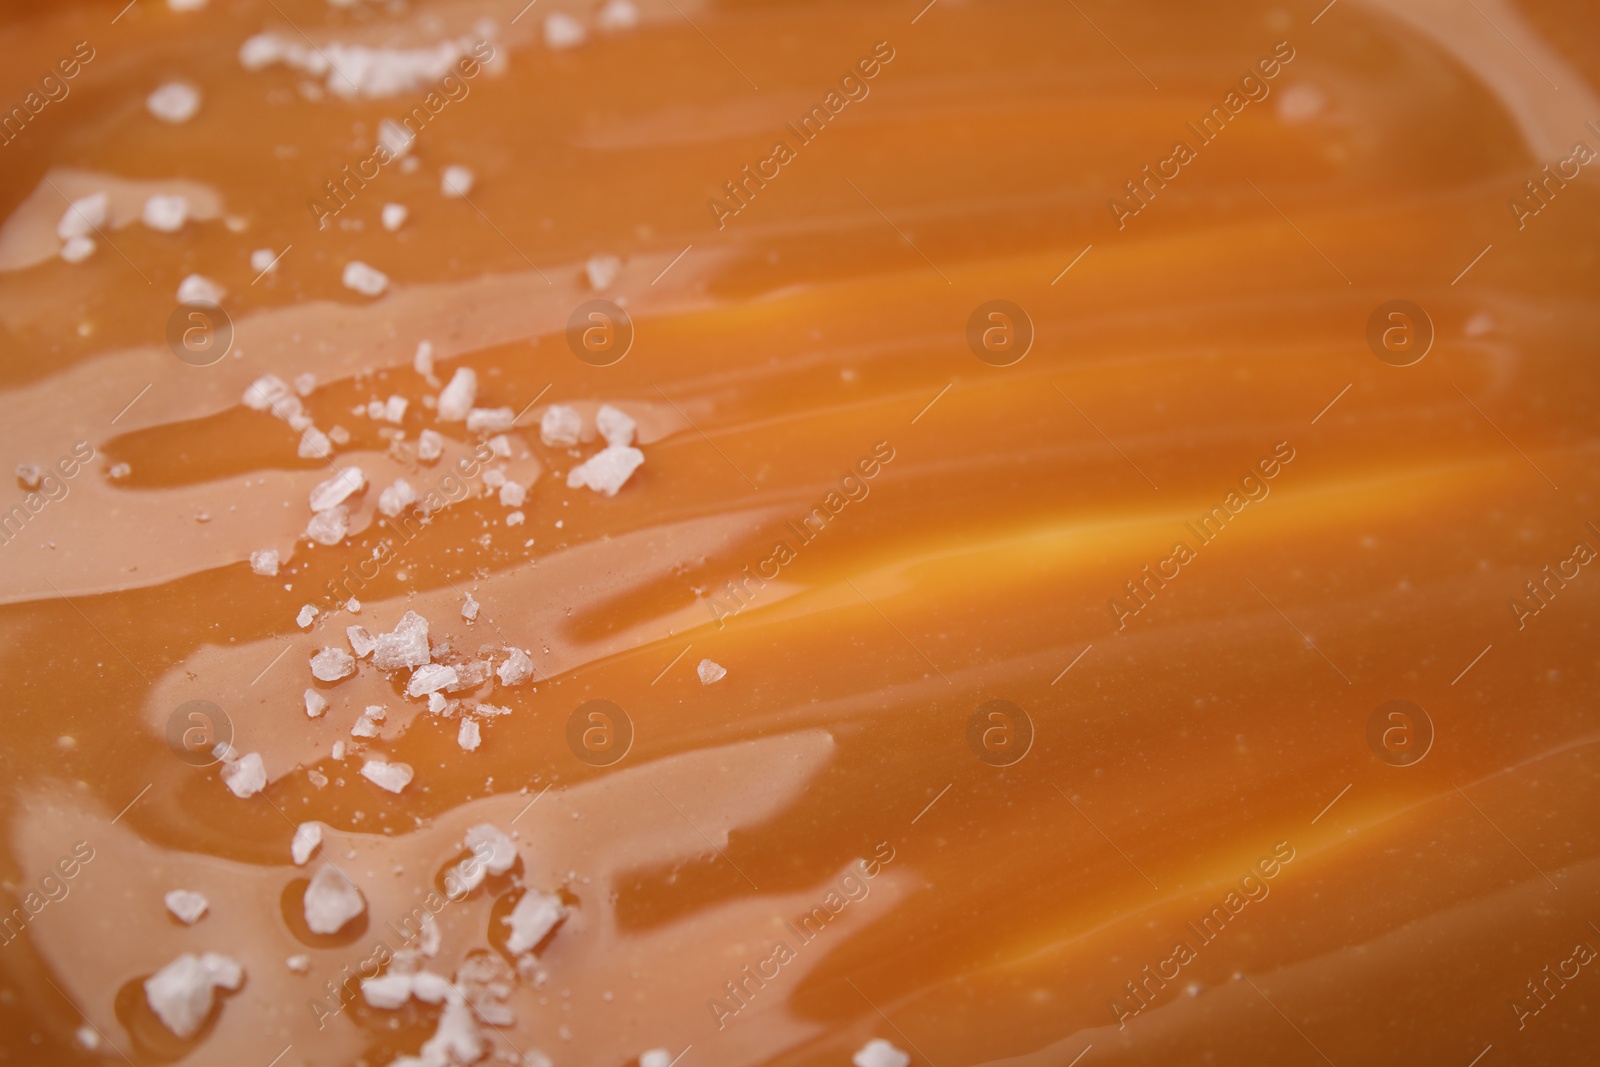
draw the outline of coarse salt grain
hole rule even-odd
[[[183,82],[168,82],[152,92],[146,99],[147,108],[153,116],[167,123],[178,124],[186,122],[196,114],[200,105],[200,93],[194,86]]]
[[[417,449],[418,460],[424,462],[434,462],[442,455],[444,440],[443,436],[436,431],[428,429],[422,431],[419,435]]]
[[[533,671],[533,665],[530,658],[522,650],[513,648],[508,657],[497,669],[496,673],[503,685],[512,686],[521,684],[531,678]]]
[[[108,214],[109,200],[108,193],[101,191],[71,202],[59,221],[56,230],[58,238],[64,241],[80,236],[86,236],[105,223]]]
[[[391,423],[398,424],[402,422],[409,403],[408,399],[394,394],[386,400],[383,407],[382,418]]]
[[[359,260],[353,260],[345,265],[342,276],[344,286],[363,295],[375,297],[383,293],[389,285],[389,277],[382,272]]]
[[[643,462],[645,457],[638,449],[624,446],[609,446],[569,472],[566,485],[570,488],[586,487],[613,497]]]
[[[335,476],[320,483],[309,493],[309,505],[313,512],[328,510],[344,502],[348,497],[364,488],[366,481],[362,468],[352,466],[341,470]]]
[[[471,190],[475,181],[475,175],[470,169],[459,165],[453,165],[446,168],[441,179],[441,194],[449,198],[464,198]]]
[[[308,604],[301,607],[296,619],[297,625],[303,629],[310,628],[316,617],[319,611],[313,606]]]
[[[275,550],[258,550],[251,552],[249,561],[252,571],[258,575],[269,576],[275,576],[279,569],[279,553]]]
[[[368,715],[361,715],[352,726],[350,732],[352,736],[360,738],[377,738],[381,731]]]
[[[213,1008],[216,988],[237,989],[243,980],[243,967],[231,958],[208,952],[199,957],[186,952],[143,981],[143,988],[148,1005],[167,1029],[180,1038],[189,1039],[197,1033]]]
[[[356,658],[364,658],[372,653],[376,646],[376,640],[365,627],[357,625],[351,625],[346,628],[347,637]]]
[[[442,664],[427,663],[416,668],[406,686],[405,692],[408,697],[418,697],[444,689],[457,683],[459,679],[457,671],[453,668]]]
[[[673,1060],[672,1055],[668,1049],[655,1048],[646,1051],[638,1057],[639,1067],[671,1067]]]
[[[66,240],[61,249],[60,256],[66,262],[75,264],[83,261],[93,254],[96,249],[96,243],[90,238],[83,236],[74,236]]]
[[[515,419],[515,413],[511,407],[501,407],[499,408],[474,408],[469,411],[466,417],[467,430],[477,433],[500,433],[511,429]]]
[[[306,688],[303,695],[306,717],[313,718],[320,717],[328,708],[328,703],[315,689]]]
[[[259,793],[267,783],[267,777],[261,756],[257,753],[250,753],[226,765],[219,771],[222,781],[236,797],[243,799]]]
[[[570,406],[562,405],[552,405],[543,412],[540,419],[540,439],[546,445],[552,447],[570,447],[578,442],[582,429],[582,419],[578,411]]]
[[[596,255],[588,259],[585,265],[586,275],[591,288],[598,292],[607,289],[620,273],[622,262],[619,257],[608,255]]]
[[[728,674],[724,667],[707,658],[700,661],[696,670],[703,685],[709,685],[719,681]]]
[[[219,304],[226,294],[226,290],[220,283],[198,274],[189,274],[181,281],[177,293],[177,299],[180,304]]]
[[[408,215],[408,210],[404,205],[396,203],[388,203],[383,206],[381,213],[381,219],[383,227],[390,232],[396,232],[404,223]]]
[[[603,405],[596,414],[596,425],[597,429],[608,445],[623,447],[632,445],[637,425],[634,419],[619,409],[610,405]]]
[[[465,366],[456,370],[449,383],[438,397],[437,416],[442,421],[464,421],[473,407],[477,392],[477,377],[475,371]]]
[[[475,620],[479,613],[480,605],[472,596],[470,592],[466,594],[461,610],[461,614],[464,619],[470,622]]]
[[[297,450],[299,458],[325,458],[332,453],[332,444],[326,434],[313,426],[307,428],[301,436]]]
[[[458,746],[465,751],[474,751],[479,747],[481,740],[480,729],[477,721],[469,718],[463,718],[458,731]]]
[[[315,513],[308,522],[305,532],[307,537],[318,543],[331,546],[341,543],[348,533],[348,511],[343,505],[328,510]]]
[[[207,898],[198,892],[181,889],[176,889],[165,893],[163,900],[168,911],[186,925],[192,925],[205,915],[209,905]]]
[[[397,478],[395,482],[379,494],[378,510],[385,515],[391,517],[398,516],[403,509],[417,500],[417,492],[403,479]]]
[[[423,340],[418,343],[413,359],[413,367],[416,372],[424,377],[431,378],[434,372],[434,351],[431,342]]]
[[[852,1063],[857,1067],[908,1067],[911,1061],[910,1055],[899,1049],[886,1040],[875,1037],[852,1056]]]
[[[308,973],[311,965],[310,956],[301,954],[289,957],[285,960],[285,964],[290,971],[297,974],[303,974]]]
[[[490,823],[482,823],[469,828],[465,835],[465,843],[489,873],[498,875],[508,872],[515,865],[518,854],[514,843],[506,833]]]
[[[181,195],[158,195],[150,196],[144,203],[141,214],[141,220],[147,227],[162,232],[171,233],[180,230],[187,219],[188,207],[186,198]]]
[[[513,481],[507,481],[499,488],[499,501],[504,506],[513,508],[519,507],[525,502],[527,490],[525,486]]]
[[[376,635],[373,664],[381,670],[392,670],[425,665],[431,660],[431,654],[428,637],[429,625],[426,619],[412,611],[406,611],[391,633]]]
[[[376,785],[390,792],[398,794],[410,783],[414,776],[414,771],[409,765],[402,763],[392,763],[379,759],[369,759],[362,765],[361,774]]]
[[[566,910],[559,897],[528,890],[508,915],[500,921],[512,927],[506,942],[506,949],[515,956],[535,948],[566,915]]]
[[[307,821],[297,826],[291,842],[291,857],[295,865],[304,866],[322,842],[325,828],[323,823],[316,821]]]
[[[355,660],[347,653],[340,649],[332,647],[326,647],[310,658],[311,671],[319,681],[334,682],[355,673]]]
[[[597,15],[597,22],[601,29],[613,32],[633,28],[639,22],[639,14],[636,6],[629,0],[608,0]]]
[[[315,934],[334,934],[366,910],[365,899],[357,887],[341,872],[330,864],[323,864],[315,873],[305,891],[303,909],[307,927]]]
[[[583,25],[573,17],[565,13],[557,12],[547,16],[544,25],[544,39],[547,46],[553,50],[561,50],[571,48],[583,43],[587,35]]]
[[[522,525],[525,520],[525,515],[521,510],[508,512],[504,518],[504,524],[509,527]]]

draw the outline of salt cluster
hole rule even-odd
[[[521,650],[512,648],[508,657],[495,671],[504,686],[516,686],[528,680],[533,674],[533,664],[527,654]]]
[[[608,404],[601,407],[596,414],[596,428],[608,445],[622,447],[632,445],[637,425],[635,420],[619,409]]]
[[[552,405],[542,413],[540,423],[540,440],[548,447],[569,447],[577,444],[582,430],[582,419],[578,411],[570,406],[560,405]]]
[[[224,783],[235,796],[244,799],[259,793],[267,783],[267,777],[261,756],[257,753],[250,753],[224,765],[219,774]]]
[[[213,1008],[216,988],[237,990],[243,981],[244,971],[239,962],[220,954],[208,952],[200,956],[184,953],[144,981],[143,986],[147,1002],[162,1023],[179,1038],[188,1039],[198,1032]]]
[[[342,276],[342,283],[348,288],[363,295],[374,297],[380,295],[387,289],[389,282],[388,276],[382,272],[359,260],[353,260],[345,265]]]
[[[428,621],[413,611],[406,611],[390,633],[377,635],[374,640],[373,663],[378,669],[387,670],[419,667],[430,662],[431,654],[428,637]]]
[[[300,37],[264,32],[247,39],[240,48],[239,59],[246,70],[257,71],[277,62],[315,76],[327,75],[326,90],[336,96],[378,98],[407,93],[441,81],[475,44],[469,37],[417,49],[379,48],[330,42],[315,47]]]

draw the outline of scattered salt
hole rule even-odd
[[[305,629],[310,627],[314,621],[319,611],[313,606],[308,604],[301,607],[296,619],[297,624],[300,628]]]
[[[200,94],[194,86],[181,82],[168,82],[152,92],[146,99],[147,108],[155,117],[167,123],[178,124],[186,122],[197,113],[200,103]]]
[[[295,865],[303,866],[322,843],[325,826],[319,821],[309,821],[297,825],[291,843],[291,856]]]
[[[458,730],[458,746],[465,751],[473,751],[477,749],[481,742],[480,728],[476,720],[463,717]]]
[[[413,611],[408,611],[399,621],[392,632],[375,637],[374,665],[384,671],[424,665],[430,661],[431,655],[428,637],[428,621]]]
[[[413,366],[417,373],[431,379],[434,372],[434,356],[433,347],[429,341],[423,340],[418,342],[413,361]]]
[[[638,1057],[639,1067],[671,1067],[674,1058],[668,1049],[654,1048],[643,1053]]]
[[[698,664],[697,673],[703,685],[709,685],[719,681],[728,674],[725,668],[706,657]]]
[[[301,436],[297,450],[299,458],[327,458],[332,452],[332,444],[326,434],[313,426],[307,428]]]
[[[191,274],[183,278],[177,291],[177,299],[180,304],[218,304],[226,294],[225,288],[215,281],[198,274]]]
[[[418,459],[423,462],[431,462],[436,460],[442,455],[444,439],[438,432],[430,429],[424,429],[419,435],[417,449]]]
[[[458,675],[454,668],[440,664],[426,663],[416,668],[406,686],[405,692],[408,697],[418,697],[444,689],[457,683]]]
[[[250,753],[224,766],[219,773],[224,783],[235,796],[243,799],[259,793],[267,784],[267,777],[261,756],[257,753]]]
[[[508,513],[504,518],[504,522],[507,527],[522,525],[525,520],[525,516],[522,511],[516,510]]]
[[[471,368],[462,367],[457,369],[449,383],[439,395],[437,413],[439,419],[443,421],[462,421],[466,419],[473,406],[477,391],[477,375]]]
[[[363,262],[356,260],[348,262],[343,270],[342,281],[345,287],[367,296],[377,296],[383,293],[389,285],[389,279],[387,275]]]
[[[351,625],[346,628],[346,635],[356,658],[364,658],[372,653],[376,646],[376,639],[364,627],[357,625]]]
[[[512,648],[508,657],[498,668],[496,672],[502,684],[508,686],[520,685],[533,675],[533,665],[531,660],[522,650]]]
[[[146,979],[143,986],[147,1002],[164,1025],[179,1038],[187,1039],[195,1035],[212,1011],[215,988],[238,989],[243,979],[243,968],[236,960],[214,953],[206,953],[201,956],[185,953]]]
[[[408,215],[408,209],[403,205],[396,203],[387,203],[382,207],[381,218],[383,227],[390,232],[396,232],[404,223]]]
[[[391,423],[398,424],[402,422],[409,403],[406,398],[396,395],[388,398],[383,405],[382,418]]]
[[[513,481],[508,481],[500,487],[499,500],[503,506],[515,508],[520,506],[525,502],[527,490],[525,486]]]
[[[279,553],[275,550],[254,550],[250,555],[250,565],[253,572],[259,575],[268,576],[274,576],[278,573],[279,565]]]
[[[192,925],[205,915],[208,908],[208,901],[205,896],[197,892],[181,889],[176,889],[166,893],[163,899],[168,911],[186,925]]]
[[[409,765],[402,763],[392,763],[379,759],[368,759],[360,770],[362,775],[380,787],[390,792],[398,794],[408,785],[414,776],[414,771]]]
[[[585,486],[613,497],[644,460],[642,452],[635,448],[623,446],[609,446],[569,472],[566,485],[571,489]]]
[[[187,218],[188,207],[186,198],[181,195],[158,195],[148,197],[143,206],[141,216],[142,221],[147,227],[162,232],[171,233],[181,229]]]
[[[596,427],[608,445],[622,447],[632,445],[637,424],[635,420],[619,409],[609,405],[603,405],[596,414]]]
[[[305,955],[296,955],[287,958],[285,962],[288,969],[297,974],[304,974],[309,971],[311,963],[309,956]]]
[[[355,661],[349,654],[340,649],[332,647],[326,647],[311,658],[310,663],[314,677],[321,681],[333,682],[355,673]]]
[[[361,468],[352,466],[341,470],[335,476],[320,483],[309,494],[310,509],[315,512],[327,510],[344,502],[348,497],[364,488],[366,480]]]
[[[475,620],[479,613],[480,605],[472,596],[470,592],[466,594],[466,596],[461,608],[462,617],[469,622]]]
[[[320,717],[328,708],[328,703],[315,689],[306,688],[303,695],[306,715],[310,718]]]
[[[315,513],[308,522],[305,532],[307,537],[318,543],[331,546],[341,543],[348,534],[348,510],[343,505],[328,510]]]
[[[85,236],[74,236],[66,240],[60,252],[61,258],[66,262],[75,264],[83,261],[93,254],[96,249],[96,244],[92,239]]]
[[[560,405],[552,405],[542,413],[540,421],[540,439],[546,445],[552,447],[569,447],[577,443],[582,429],[582,419],[578,411],[570,406]]]
[[[324,864],[315,873],[306,889],[303,903],[305,920],[309,929],[315,934],[334,934],[365,911],[366,904],[363,896],[344,874],[330,864]]]
[[[566,910],[559,897],[529,890],[521,898],[508,916],[500,920],[512,928],[507,938],[506,948],[514,956],[533,949],[565,916]]]
[[[361,715],[352,726],[350,732],[352,736],[360,738],[377,738],[380,733],[379,727],[366,715]]]
[[[505,874],[515,865],[518,854],[514,843],[508,835],[492,824],[483,822],[470,828],[465,834],[465,844],[480,860],[483,867],[491,874]],[[486,849],[488,853],[486,858],[483,854]]]
[[[379,511],[390,517],[397,516],[407,506],[415,502],[418,498],[417,494],[407,481],[397,478],[393,484],[380,493],[377,506]]]
[[[470,169],[459,165],[453,165],[446,168],[441,179],[441,194],[449,198],[464,198],[471,190],[475,181],[475,175]]]

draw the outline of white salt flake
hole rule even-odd
[[[381,219],[384,229],[391,232],[398,231],[405,222],[408,216],[408,210],[404,205],[397,203],[388,203],[383,206],[381,213]]]
[[[108,193],[101,191],[71,202],[59,221],[56,230],[58,238],[67,241],[74,237],[86,237],[107,221],[109,198]]]
[[[305,891],[303,906],[306,924],[314,934],[334,934],[366,910],[363,894],[338,869],[325,863],[313,875]]]
[[[911,1062],[910,1056],[884,1039],[873,1038],[852,1056],[852,1063],[857,1067],[907,1067]]]
[[[375,738],[379,736],[380,730],[376,723],[367,715],[361,715],[352,726],[350,732],[352,736],[360,738]]]
[[[152,92],[146,99],[146,105],[151,114],[162,121],[173,124],[185,123],[196,114],[200,105],[200,93],[194,86],[183,82],[168,82]]]
[[[148,1004],[167,1029],[180,1038],[194,1037],[210,1014],[214,1004],[214,990],[219,987],[231,990],[238,988],[243,979],[243,968],[237,961],[214,953],[206,953],[200,957],[186,952],[143,981],[143,987]]]
[[[612,255],[596,255],[588,259],[585,265],[586,275],[591,288],[598,292],[607,289],[620,273],[622,262],[620,258]]]
[[[610,405],[603,405],[596,414],[596,428],[609,446],[625,447],[632,445],[637,425],[635,420],[619,409]]]
[[[406,763],[390,763],[381,759],[368,759],[360,770],[362,775],[380,787],[390,792],[398,794],[408,785],[414,776],[414,770]]]
[[[515,845],[509,836],[491,823],[480,823],[470,828],[465,834],[465,844],[490,874],[505,874],[515,865],[518,855]]]
[[[498,668],[496,672],[502,684],[509,687],[521,684],[529,679],[533,673],[533,665],[530,658],[522,650],[512,648],[508,657]]]
[[[310,663],[313,676],[323,682],[335,682],[356,672],[355,661],[350,654],[333,647],[326,647],[310,658]]]
[[[374,665],[382,670],[390,670],[422,666],[431,660],[427,620],[413,611],[408,611],[399,621],[392,632],[378,635],[375,640]]]
[[[508,513],[504,518],[504,524],[508,527],[522,525],[525,520],[525,514],[520,510],[515,510]]]
[[[310,957],[302,954],[288,957],[285,962],[288,969],[297,974],[304,974],[309,972],[311,964]]]
[[[475,620],[479,613],[480,605],[472,596],[470,592],[466,594],[466,596],[461,608],[461,614],[464,619],[470,622]]]
[[[252,251],[250,255],[250,267],[258,276],[274,269],[278,256],[271,248],[261,248]]]
[[[608,446],[568,473],[566,485],[570,488],[588,487],[609,496],[614,496],[644,460],[642,452],[635,448],[623,446]]]
[[[475,751],[481,743],[481,735],[479,726],[476,720],[463,717],[458,730],[458,746],[465,751]]]
[[[673,1060],[671,1052],[666,1049],[656,1048],[645,1051],[638,1058],[639,1067],[671,1067]]]
[[[275,409],[277,405],[287,399],[292,399],[290,387],[280,378],[275,375],[267,374],[257,379],[248,386],[242,395],[242,402],[252,410],[264,412]]]
[[[544,23],[544,41],[551,50],[562,50],[574,47],[583,43],[587,35],[585,28],[576,18],[564,13],[559,12],[548,15]]]
[[[377,506],[384,515],[392,517],[398,516],[404,508],[417,501],[418,497],[416,491],[403,479],[397,479],[393,484],[380,493]]]
[[[74,236],[67,239],[63,245],[60,252],[61,258],[66,262],[74,264],[82,262],[91,256],[97,248],[95,241],[85,236]]]
[[[168,195],[158,194],[148,198],[142,207],[141,219],[145,226],[160,232],[172,233],[182,228],[188,216],[188,205],[185,197],[177,194]]]
[[[464,421],[472,409],[477,392],[477,375],[471,368],[463,367],[456,370],[449,383],[439,395],[437,405],[437,416],[442,421]]]
[[[226,294],[226,289],[218,283],[199,274],[189,274],[181,281],[177,293],[177,299],[180,304],[219,304]]]
[[[346,264],[343,271],[342,280],[344,286],[363,295],[375,297],[381,294],[387,289],[389,282],[388,276],[382,272],[359,260],[353,260]]]
[[[443,453],[444,437],[436,431],[429,429],[424,429],[419,435],[417,449],[418,460],[424,462],[435,462]]]
[[[308,604],[301,607],[296,619],[297,624],[300,628],[305,629],[309,628],[313,623],[318,613],[317,608]]]
[[[451,702],[446,698],[442,692],[435,691],[435,692],[428,694],[428,708],[431,713],[438,715],[445,714]]]
[[[208,909],[209,903],[206,897],[198,892],[181,889],[176,889],[165,893],[163,900],[168,911],[186,925],[192,925],[205,915]]]
[[[413,975],[388,973],[371,979],[362,979],[360,984],[363,996],[369,1006],[386,1010],[394,1010],[403,1006],[410,998],[412,993]]]
[[[253,550],[250,555],[250,564],[252,571],[256,574],[266,576],[274,576],[278,573],[279,565],[279,553],[275,550]]]
[[[502,407],[498,408],[472,408],[466,416],[467,430],[477,433],[501,433],[511,429],[515,419],[515,413],[511,407]]]
[[[297,825],[291,843],[291,856],[295,865],[304,866],[323,841],[325,827],[323,823],[316,821],[309,821]]]
[[[348,509],[342,505],[331,509],[315,513],[308,522],[305,532],[307,537],[318,543],[331,546],[341,543],[348,534]]]
[[[570,406],[562,405],[552,405],[542,413],[540,421],[540,439],[546,445],[552,447],[568,447],[577,444],[582,430],[582,419],[578,411]]]
[[[451,165],[444,170],[441,181],[441,194],[448,198],[464,198],[471,190],[475,181],[475,175],[470,169],[459,165]]]
[[[408,697],[418,697],[444,689],[457,683],[459,679],[457,671],[453,668],[442,664],[427,663],[416,668],[406,686],[405,692]]]
[[[506,481],[499,489],[499,501],[502,506],[514,508],[519,507],[525,502],[527,492],[526,487],[519,483],[512,481]]]
[[[335,476],[320,483],[309,494],[309,505],[313,512],[323,511],[334,507],[342,503],[353,494],[365,487],[366,479],[361,468],[352,466],[342,469]]]
[[[432,379],[434,371],[434,351],[431,342],[424,340],[418,342],[413,361],[413,367],[419,375]]]
[[[357,625],[351,625],[346,628],[346,635],[356,658],[364,658],[373,653],[376,646],[376,640],[365,627]]]
[[[300,458],[325,458],[332,454],[332,445],[328,436],[313,425],[304,431],[298,444],[297,453]]]
[[[237,798],[247,798],[260,792],[267,783],[267,777],[261,756],[257,753],[250,753],[226,765],[220,771],[221,780]]]
[[[719,681],[728,674],[726,669],[709,658],[701,660],[697,667],[697,673],[703,685],[709,685]]]
[[[328,708],[328,703],[315,689],[307,688],[303,693],[306,716],[310,718],[320,717]]]
[[[598,13],[597,22],[601,29],[609,32],[630,29],[638,25],[639,15],[637,7],[629,0],[609,0]]]
[[[388,398],[383,405],[382,418],[391,423],[398,424],[402,422],[406,411],[409,405],[409,401],[403,397],[396,395]]]
[[[506,946],[511,955],[519,955],[534,948],[566,916],[566,910],[559,897],[529,890],[521,898],[508,916],[500,920],[511,927]]]

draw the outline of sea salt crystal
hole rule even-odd
[[[332,445],[328,436],[312,425],[304,431],[299,442],[297,453],[300,458],[325,458],[332,454]]]
[[[578,411],[570,406],[560,405],[552,405],[542,413],[540,421],[540,439],[546,445],[552,447],[569,447],[577,443],[582,429],[582,419]]]
[[[351,625],[346,628],[346,635],[356,658],[364,658],[372,653],[376,646],[376,640],[365,627],[357,625]]]
[[[441,421],[462,421],[466,419],[473,406],[477,391],[477,375],[471,368],[463,367],[457,369],[449,383],[438,397],[437,416]]]
[[[183,1040],[194,1037],[213,1009],[215,988],[237,989],[243,980],[243,968],[236,960],[214,953],[205,953],[200,957],[185,952],[144,981],[143,988],[148,1004],[167,1029]]]
[[[405,691],[407,697],[419,697],[452,686],[458,681],[458,674],[454,668],[440,664],[427,663],[416,668],[408,682]]]
[[[463,717],[458,730],[458,746],[465,751],[474,751],[479,747],[481,740],[480,729],[476,720]]]
[[[323,864],[313,875],[306,889],[303,903],[306,925],[314,934],[334,934],[366,910],[364,896],[338,869],[329,864]]]
[[[271,248],[262,248],[251,251],[250,260],[251,268],[258,276],[273,268],[277,259],[277,255]]]
[[[635,448],[623,446],[608,446],[568,473],[566,485],[570,488],[587,487],[613,497],[644,460],[642,452]]]
[[[362,979],[360,984],[363,996],[367,1004],[372,1007],[387,1010],[394,1010],[400,1008],[410,999],[412,992],[413,975],[391,973],[368,979]]]
[[[66,240],[60,251],[61,258],[66,262],[74,264],[82,262],[94,253],[96,249],[96,244],[92,239],[85,236],[74,236]]]
[[[558,12],[548,15],[544,23],[544,37],[546,45],[553,50],[563,50],[582,44],[587,35],[583,26],[575,17]]]
[[[409,401],[403,397],[396,395],[390,397],[385,401],[381,418],[391,423],[398,424],[402,422],[406,411],[409,405]]]
[[[525,486],[513,481],[507,481],[500,487],[499,496],[499,502],[506,507],[519,507],[525,502],[527,490]]]
[[[358,260],[348,262],[343,270],[342,281],[346,287],[363,295],[375,297],[383,293],[389,285],[388,276],[367,264]]]
[[[177,293],[177,299],[180,304],[219,304],[226,294],[226,289],[218,283],[199,274],[189,274],[181,281]]]
[[[278,573],[279,565],[279,553],[275,550],[254,550],[250,555],[250,564],[252,571],[256,574],[266,576],[274,576]]]
[[[365,709],[365,716],[376,722],[383,722],[386,718],[386,708],[382,705],[368,705]]]
[[[706,657],[698,664],[697,673],[703,685],[709,685],[719,681],[728,674],[725,668]]]
[[[585,268],[589,285],[596,291],[603,291],[608,288],[620,273],[622,262],[618,257],[610,255],[596,255],[587,260]]]
[[[504,524],[509,527],[522,525],[525,520],[525,516],[523,512],[519,510],[515,510],[508,513],[504,518]]]
[[[169,195],[158,194],[148,198],[143,205],[141,218],[144,225],[159,232],[172,233],[181,229],[187,218],[188,205],[185,196],[175,194]]]
[[[327,434],[331,441],[336,445],[342,446],[348,444],[350,439],[349,432],[341,426],[336,424],[328,429]]]
[[[479,613],[480,605],[469,592],[466,596],[461,608],[462,617],[469,622],[475,620]]]
[[[418,374],[431,378],[434,372],[434,351],[431,342],[424,340],[418,342],[413,361],[413,368]]]
[[[396,232],[404,223],[408,215],[408,210],[404,205],[397,203],[388,203],[383,206],[381,213],[381,219],[383,227],[390,232]]]
[[[315,513],[308,522],[305,532],[307,537],[318,543],[331,546],[341,543],[348,534],[348,510],[343,505],[328,510]]]
[[[304,866],[322,842],[325,828],[323,823],[316,821],[309,821],[297,825],[291,843],[291,856],[295,865]]]
[[[342,739],[334,742],[331,748],[331,756],[336,761],[341,761],[345,758],[346,744]]]
[[[192,85],[181,82],[169,82],[150,93],[146,100],[147,108],[153,116],[167,123],[178,124],[186,122],[197,113],[200,103],[200,92]]]
[[[447,712],[450,702],[443,693],[438,691],[428,694],[428,708],[431,714],[442,715]]]
[[[397,478],[393,484],[380,493],[377,506],[384,515],[392,517],[399,515],[403,509],[418,499],[417,494],[407,481]]]
[[[280,401],[291,397],[290,386],[276,375],[268,374],[258,378],[249,385],[242,395],[242,402],[252,410],[264,412],[274,408]]]
[[[419,935],[419,949],[425,957],[434,957],[442,946],[442,932],[432,913],[424,911],[420,924]]]
[[[399,621],[392,632],[378,635],[375,640],[374,665],[384,671],[424,665],[430,661],[431,655],[428,638],[428,624],[426,619],[409,610]]]
[[[596,425],[597,429],[608,445],[620,447],[632,445],[637,424],[635,420],[619,409],[609,405],[603,405],[596,414]]]
[[[321,681],[334,682],[355,673],[355,660],[347,653],[340,649],[332,647],[326,647],[311,658],[310,663],[314,677]]]
[[[357,599],[353,597],[345,602],[344,609],[353,614],[359,614],[362,607],[361,602]]]
[[[565,916],[566,910],[559,897],[530,890],[523,895],[509,915],[501,920],[512,928],[507,938],[506,948],[513,955],[518,955],[535,947]]]
[[[314,606],[307,604],[302,607],[299,612],[296,619],[297,625],[303,629],[309,628],[313,623],[318,612]]]
[[[380,733],[379,727],[367,715],[362,715],[352,726],[350,732],[352,736],[360,738],[377,738]]]
[[[368,759],[360,770],[362,775],[380,787],[390,792],[398,794],[408,785],[414,776],[414,770],[406,763],[392,763],[379,759]]]
[[[310,509],[315,512],[327,510],[344,502],[348,497],[364,488],[366,481],[361,468],[352,466],[341,470],[335,476],[320,483],[309,494]]]
[[[518,854],[514,843],[508,835],[491,823],[480,823],[470,828],[465,835],[465,846],[480,858],[481,864],[490,874],[505,874],[515,865]]]
[[[435,462],[443,453],[444,437],[436,431],[429,429],[424,429],[419,435],[417,449],[418,459],[423,462]]]
[[[639,18],[637,7],[629,0],[608,0],[597,15],[597,22],[601,29],[613,32],[632,28],[637,25]]]
[[[498,434],[489,438],[487,443],[491,451],[496,457],[505,458],[511,458],[512,450],[509,438],[504,434]]]
[[[639,1067],[671,1067],[673,1060],[671,1052],[666,1049],[656,1048],[643,1052],[638,1059]]]
[[[298,974],[304,974],[309,972],[311,964],[310,957],[302,954],[288,957],[285,962],[288,969],[292,972]]]
[[[471,190],[475,181],[475,175],[470,169],[459,165],[451,165],[444,170],[441,181],[441,194],[448,198],[464,198]]]
[[[466,416],[467,430],[477,433],[500,433],[511,429],[515,419],[515,413],[511,407],[502,407],[498,408],[472,408]]]
[[[449,1065],[477,1063],[485,1054],[484,1042],[473,1016],[473,1011],[461,997],[455,996],[448,999],[437,1024],[435,1034],[424,1043],[418,1057],[402,1057],[390,1063],[389,1067],[445,1067]]]
[[[165,893],[163,900],[168,911],[186,925],[192,925],[205,915],[208,908],[208,899],[198,892],[181,889],[176,889]]]
[[[512,648],[508,657],[497,669],[496,673],[503,685],[512,686],[521,684],[529,679],[533,673],[533,665],[530,658],[521,650]]]
[[[873,1038],[852,1056],[852,1063],[857,1067],[907,1067],[911,1062],[910,1056],[884,1039]]]
[[[403,157],[409,153],[415,142],[415,135],[404,125],[392,119],[386,118],[379,123],[377,143],[387,149],[391,155],[397,158]]]
[[[267,783],[267,777],[261,756],[257,753],[250,753],[222,767],[220,774],[222,781],[236,797],[243,799],[259,793]]]
[[[307,717],[312,718],[320,717],[328,708],[328,703],[315,689],[307,688],[303,693],[305,710]]]
[[[59,239],[67,241],[74,237],[87,236],[105,223],[108,213],[109,195],[103,191],[72,201],[58,222],[56,231]]]

